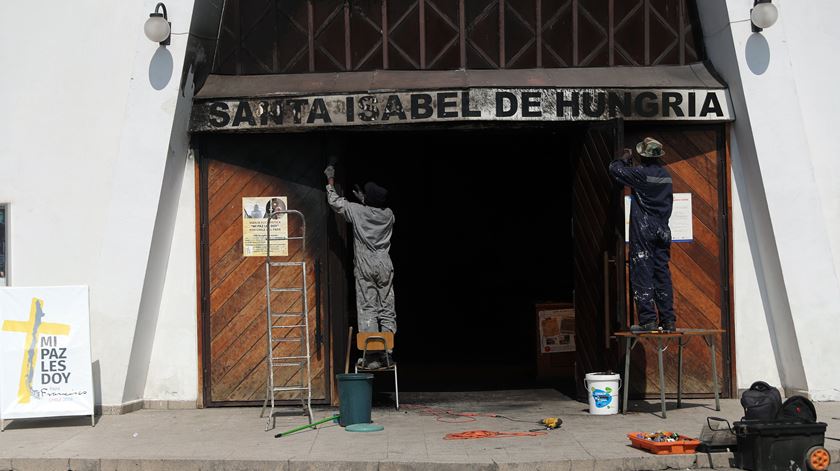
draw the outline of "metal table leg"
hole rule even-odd
[[[704,339],[709,347],[711,351],[712,369],[712,380],[714,389],[715,403],[715,410],[720,411],[719,387],[718,382],[717,370],[716,365],[716,348],[713,334],[709,336],[704,336]]]
[[[629,380],[630,360],[632,348],[635,346],[636,339],[627,336],[625,339],[626,344],[625,349],[625,363],[623,383],[624,390],[623,395],[622,414],[626,414],[628,406],[628,393],[630,381]]]
[[[677,404],[677,408],[681,408],[682,384],[683,360],[683,348],[684,344],[681,338],[678,341],[678,383]]]
[[[662,417],[664,420],[666,417],[666,411],[665,388],[664,370],[663,363],[663,354],[664,348],[662,339],[657,339],[657,344],[658,364],[659,372],[660,394]]]

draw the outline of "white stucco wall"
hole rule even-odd
[[[4,2],[0,7],[0,88],[5,117],[0,130],[0,201],[11,203],[10,270],[14,286],[82,284],[90,286],[92,345],[97,403],[109,406],[142,399],[147,386],[157,394],[160,374],[146,375],[152,357],[176,359],[176,364],[191,364],[179,385],[178,399],[196,400],[195,295],[195,242],[193,200],[183,193],[192,191],[192,167],[187,165],[187,135],[182,123],[185,97],[178,95],[187,34],[173,34],[171,45],[163,49],[143,35],[143,24],[157,2],[141,0],[106,2],[87,0],[69,3],[39,0],[26,2]],[[188,32],[193,6],[192,0],[169,0],[166,4],[174,33]],[[184,341],[154,342],[158,323],[175,332],[189,331],[191,336]]]
[[[840,202],[838,171],[832,166],[831,151],[834,138],[832,108],[840,98],[830,87],[839,69],[830,59],[840,40],[840,33],[829,24],[840,12],[840,5],[826,0],[806,3],[775,0],[781,15],[777,23],[760,34],[752,33],[749,16],[752,0],[707,0],[698,3],[709,58],[730,86],[737,118],[732,128],[733,202],[737,383],[743,389],[756,379],[775,380],[790,393],[805,393],[818,400],[840,400],[840,344],[827,331],[840,322],[840,308],[838,206]]]
[[[167,401],[196,401],[199,368],[197,356],[197,293],[196,276],[197,262],[196,258],[195,161],[191,154],[185,164],[181,189],[177,203],[178,209],[166,273],[160,312],[158,318],[145,388],[144,398],[148,400]]]

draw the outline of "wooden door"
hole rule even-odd
[[[689,242],[673,242],[671,248],[671,271],[674,289],[674,305],[678,328],[708,328],[723,329],[727,332],[717,340],[717,369],[722,397],[729,397],[731,393],[731,327],[730,316],[728,228],[725,147],[722,126],[681,126],[683,127],[637,128],[628,129],[626,143],[634,145],[648,135],[663,143],[666,167],[672,176],[674,193],[690,193],[692,198],[693,240]],[[683,392],[689,397],[711,397],[711,368],[709,348],[697,337],[684,348]],[[659,397],[659,387],[656,349],[643,343],[636,347],[633,354],[630,393],[637,397]],[[676,396],[677,380],[676,348],[670,348],[664,355],[666,393]]]
[[[321,308],[324,286],[320,274],[325,271],[327,206],[324,188],[323,159],[317,151],[318,146],[309,146],[306,136],[224,136],[205,139],[202,145],[201,173],[203,282],[203,323],[204,403],[210,406],[261,403],[265,397],[267,337],[266,332],[266,274],[264,257],[243,257],[243,197],[286,196],[288,208],[300,211],[306,216],[306,251],[302,252],[301,243],[289,242],[289,259],[307,261],[306,281],[308,289],[310,344],[312,355],[313,400],[326,403],[329,399],[329,359],[325,310]],[[300,294],[276,293],[272,299],[272,310],[278,312],[301,310]],[[300,269],[272,269],[272,287],[300,285]],[[275,370],[275,386],[300,384],[303,371]],[[284,356],[299,348],[299,343],[289,342],[275,347],[275,355]],[[289,235],[298,235],[300,228],[296,219],[289,217]],[[296,329],[285,329],[285,335],[297,336]]]
[[[611,368],[615,361],[611,356],[613,342],[609,337],[615,326],[616,320],[624,317],[624,279],[620,271],[610,267],[623,266],[623,217],[621,211],[621,188],[613,181],[608,172],[609,162],[621,151],[623,131],[621,120],[616,120],[609,123],[591,126],[585,133],[576,156],[573,185],[573,226],[574,248],[574,299],[576,322],[576,372],[578,395],[581,399],[586,395],[582,383],[584,373],[602,371]]]

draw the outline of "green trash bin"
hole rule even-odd
[[[373,374],[365,373],[351,373],[349,374],[338,374],[336,375],[340,404],[340,412],[339,425],[343,427],[355,424],[371,424],[372,394]]]

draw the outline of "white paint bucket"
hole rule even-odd
[[[621,387],[621,379],[619,374],[612,374],[605,372],[586,373],[584,381],[589,399],[589,413],[595,415],[608,415],[617,414],[619,410],[618,392]]]

